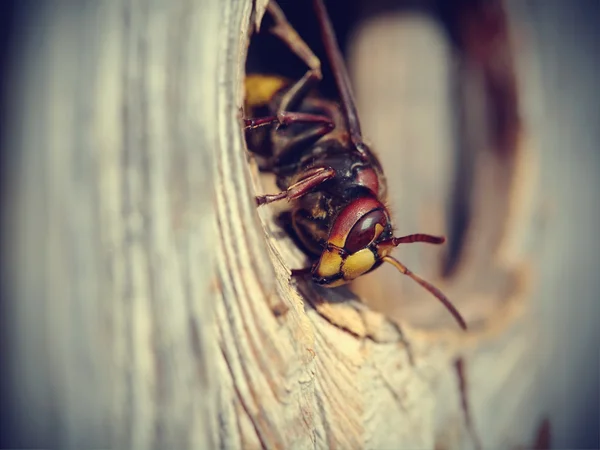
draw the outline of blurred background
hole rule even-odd
[[[520,97],[527,130],[531,134],[534,158],[530,167],[536,186],[520,252],[529,256],[533,269],[533,295],[543,324],[542,336],[553,346],[540,349],[540,359],[549,360],[543,382],[547,408],[551,411],[552,448],[599,448],[600,398],[600,283],[600,246],[594,234],[600,229],[600,91],[600,3],[596,0],[515,0],[507,3],[519,43],[516,47]],[[34,153],[22,136],[37,132],[25,118],[37,112],[30,93],[48,86],[27,84],[46,77],[25,72],[48,69],[48,62],[38,65],[31,59],[49,56],[35,51],[50,35],[48,26],[59,17],[92,24],[96,20],[86,2],[20,1],[4,1],[0,15],[0,132],[2,156],[2,190],[3,218],[13,200],[26,152]],[[44,446],[45,440],[55,438],[53,427],[61,421],[55,415],[48,372],[27,373],[52,364],[53,338],[36,340],[26,354],[15,336],[30,332],[15,329],[14,313],[37,314],[35,307],[22,307],[32,299],[15,296],[16,285],[27,280],[23,270],[40,271],[39,267],[15,267],[9,244],[18,239],[3,219],[0,337],[2,368],[1,447]],[[352,75],[358,80],[357,96],[361,110],[376,111],[363,121],[374,142],[385,145],[377,126],[385,98],[376,99],[369,87],[383,85],[399,108],[385,104],[385,119],[403,117],[410,132],[410,111],[400,109],[410,102],[409,94],[393,95],[395,77],[374,70],[372,85],[359,61],[369,52],[377,57],[377,39],[372,30],[422,20],[420,13],[435,9],[443,20],[453,15],[454,8],[464,7],[464,0],[451,2],[382,0],[370,2],[333,0],[327,2],[338,36],[351,62]],[[303,66],[277,42],[259,40],[256,52],[251,49],[249,68],[267,69],[293,77],[304,72]],[[424,58],[439,55],[441,74],[455,63],[448,49],[448,36],[427,21],[425,34],[420,30],[403,36],[415,45],[411,48],[399,46],[404,51],[418,51]],[[301,1],[281,0],[281,5],[310,45],[320,51],[311,11]],[[416,324],[430,316],[430,311],[403,303],[397,314],[413,311]],[[432,130],[434,148],[443,148],[453,130]],[[423,272],[431,261],[408,251],[407,259]],[[404,181],[391,175],[390,185],[397,191],[407,189]],[[452,97],[455,86],[445,81],[440,95]],[[456,192],[451,175],[438,186],[449,188],[445,192]],[[28,436],[28,420],[35,424],[41,436]],[[326,72],[324,91],[331,94],[335,89]],[[449,107],[440,123],[452,123],[453,110]],[[409,67],[403,69],[406,77],[420,76]],[[401,196],[395,209],[417,217],[404,209]],[[391,158],[385,166],[391,168],[401,163]],[[461,224],[449,230],[460,236]],[[408,235],[419,222],[406,225]],[[427,223],[443,220],[435,217],[422,220]],[[30,89],[26,105],[23,88]],[[414,20],[401,22],[408,15]],[[36,406],[29,410],[27,401]]]

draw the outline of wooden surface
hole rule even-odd
[[[14,361],[10,366],[16,412],[15,430],[26,447],[47,447],[51,442],[60,447],[85,448],[116,447],[122,448],[215,446],[215,359],[219,349],[212,331],[214,297],[214,254],[213,165],[218,129],[207,119],[223,108],[215,76],[219,60],[230,42],[219,40],[219,23],[231,17],[214,2],[139,2],[90,3],[46,2],[30,16],[14,72],[13,143],[21,150],[14,153],[14,195],[10,210],[11,225],[14,289],[9,322]]]
[[[539,213],[551,189],[540,189],[561,172],[545,149],[558,146],[545,132],[557,132],[541,119],[536,76],[553,85],[536,70],[537,58],[520,65],[528,129],[514,164],[514,183],[500,193],[506,209],[500,228],[483,222],[477,229],[498,249],[485,268],[489,277],[440,279],[438,249],[402,250],[403,261],[446,287],[474,327],[470,334],[459,333],[434,300],[410,289],[408,281],[388,272],[380,275],[398,284],[357,286],[364,303],[350,290],[326,291],[289,282],[289,268],[304,265],[303,257],[272,220],[273,208],[255,209],[252,195],[267,188],[245,150],[239,123],[244,62],[249,28],[256,20],[250,1],[154,2],[150,1],[47,5],[38,11],[12,75],[15,88],[11,106],[14,116],[10,145],[14,146],[7,240],[12,294],[7,312],[12,358],[8,366],[14,432],[23,446],[142,448],[474,448],[474,441],[465,427],[453,364],[458,356],[465,358],[474,425],[486,449],[530,446],[544,416],[556,419],[566,446],[569,426],[551,392],[563,378],[546,375],[566,368],[553,352],[567,332],[551,333],[561,310],[557,272],[575,281],[576,270],[541,261],[561,259],[558,243],[566,228],[552,225],[540,232]],[[365,127],[393,176],[389,176],[399,231],[441,232],[444,226],[444,187],[450,182],[444,142],[451,134],[449,105],[439,100],[449,94],[448,69],[452,57],[437,28],[420,17],[385,17],[363,24],[351,44],[351,66]],[[375,116],[382,112],[402,119],[397,127],[384,127]],[[382,78],[365,81],[363,67],[377,67]],[[577,315],[596,311],[585,296]],[[470,264],[476,267],[486,250],[479,248]],[[368,51],[375,42],[387,42],[378,53]],[[575,184],[573,194],[590,188]],[[570,206],[566,198],[556,197],[561,206]],[[405,153],[418,146],[424,153]],[[519,11],[534,16],[542,10]],[[532,176],[542,167],[541,180]],[[599,223],[591,214],[586,223]],[[582,408],[573,402],[573,415]]]

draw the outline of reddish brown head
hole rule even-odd
[[[336,287],[347,283],[379,267],[384,261],[393,265],[402,273],[410,277],[430,292],[441,301],[455,318],[462,328],[466,329],[465,321],[456,309],[441,291],[412,272],[396,259],[390,256],[391,251],[398,245],[402,243],[423,242],[438,244],[445,242],[443,237],[418,234],[401,237],[392,237],[393,232],[388,211],[384,204],[375,198],[366,196],[356,199],[345,207],[337,217],[331,230],[324,249],[318,261],[312,268],[312,277],[315,282],[325,287]]]
[[[372,197],[362,197],[352,202],[340,212],[330,232],[324,251],[312,271],[314,281],[326,287],[333,287],[342,285],[377,267],[381,262],[383,256],[378,249],[378,243],[383,239],[391,237],[391,226],[387,210],[381,202]]]

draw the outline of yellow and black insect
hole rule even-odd
[[[467,325],[461,315],[441,291],[411,271],[390,254],[398,244],[418,242],[442,244],[446,239],[421,233],[394,238],[391,217],[385,204],[386,183],[381,164],[364,141],[346,68],[329,18],[322,0],[314,0],[313,3],[329,64],[336,82],[341,104],[325,99],[315,89],[315,84],[322,80],[321,62],[290,24],[276,2],[270,1],[267,10],[273,21],[270,31],[284,42],[309,68],[302,78],[294,83],[277,76],[263,75],[248,75],[246,81],[246,113],[250,118],[243,119],[250,149],[258,153],[257,141],[261,142],[260,154],[267,155],[263,169],[274,173],[281,192],[256,197],[257,204],[262,205],[285,199],[291,204],[290,216],[294,232],[314,262],[310,268],[291,271],[294,276],[311,275],[314,282],[326,287],[335,287],[347,283],[387,262],[418,283],[439,299],[465,330]]]

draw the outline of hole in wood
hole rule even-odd
[[[420,232],[446,235],[448,239],[445,249],[420,244],[399,247],[394,254],[409,267],[442,289],[466,317],[472,329],[492,321],[503,305],[522,291],[523,275],[520,267],[503,265],[500,258],[503,246],[514,230],[509,228],[516,194],[514,176],[523,153],[515,70],[506,11],[495,1],[492,10],[477,2],[464,0],[449,8],[443,3],[416,8],[405,3],[390,7],[386,2],[326,2],[348,64],[365,136],[381,159],[388,183],[388,197],[397,236]],[[355,293],[369,306],[401,322],[428,329],[456,327],[446,310],[429,294],[390,267],[384,267],[357,279],[347,291],[340,287],[334,296],[320,288],[317,295],[339,302],[340,296],[352,299]],[[306,65],[281,42],[263,29],[251,39],[246,67],[247,73],[279,74],[297,81],[306,71]],[[312,9],[299,2],[281,1],[280,5],[293,26],[322,61],[324,78],[318,87],[325,97],[336,98],[337,91],[325,56]],[[287,204],[272,204],[260,213],[269,237],[290,267],[311,264],[277,219]],[[277,192],[273,175],[264,173],[255,187],[258,194]]]

